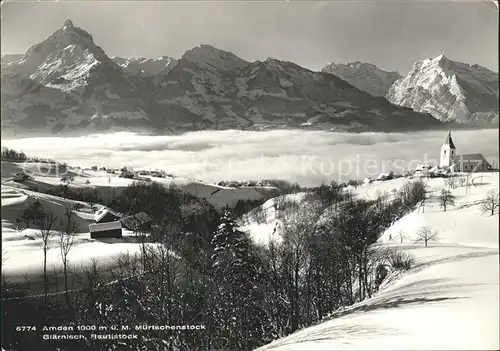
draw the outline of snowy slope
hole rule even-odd
[[[165,74],[169,72],[178,61],[168,56],[163,56],[158,58],[152,59],[153,58],[137,57],[126,58],[118,57],[111,57],[117,64],[121,66],[126,73],[143,77],[148,77],[155,76],[161,74]]]
[[[388,91],[386,98],[395,104],[412,108],[416,111],[427,112],[442,121],[452,121],[462,123],[498,123],[499,100],[498,79],[498,73],[491,71],[484,67],[477,65],[471,65],[450,60],[443,55],[437,57],[415,62],[407,76],[396,81]]]
[[[470,248],[443,247],[439,251],[440,260],[430,261],[421,260],[420,266],[376,297],[351,307],[341,315],[318,325],[303,330],[258,349],[263,350],[435,350],[499,349],[498,294],[498,251]]]
[[[463,187],[452,190],[457,197],[456,204],[445,212],[432,202],[423,209],[418,209],[396,222],[380,239],[380,245],[394,246],[413,254],[417,260],[415,266],[399,279],[384,288],[374,297],[335,313],[332,318],[312,327],[307,328],[258,349],[261,350],[325,350],[346,349],[350,350],[417,349],[499,349],[499,317],[498,214],[490,216],[481,212],[479,201],[493,189],[498,189],[499,179],[496,173],[476,174],[475,186],[468,188],[466,195]],[[413,244],[417,230],[424,224],[439,232],[439,243],[431,243],[426,249],[422,244]],[[432,191],[438,191],[445,187],[442,179],[432,179],[428,183]],[[398,180],[382,182],[379,191],[391,189]],[[401,245],[399,232],[405,233]],[[358,188],[358,195],[367,194]]]
[[[271,241],[281,242],[281,235],[279,223],[279,219],[282,209],[280,211],[280,205],[287,202],[300,203],[306,193],[297,193],[295,194],[281,195],[268,200],[258,208],[251,211],[247,214],[243,216],[238,220],[239,228],[243,232],[247,233],[254,242],[261,245],[266,245]],[[261,212],[260,215],[255,212]]]
[[[25,208],[37,200],[42,204],[44,210],[53,212],[58,218],[62,219],[67,206],[79,203],[83,205],[83,209],[75,212],[75,221],[78,227],[73,246],[68,256],[70,263],[74,269],[78,269],[83,265],[89,265],[93,257],[99,259],[99,264],[102,268],[114,266],[117,255],[125,253],[136,254],[140,249],[140,244],[136,241],[133,233],[124,230],[124,239],[103,239],[99,240],[91,239],[87,226],[93,222],[93,216],[87,211],[88,205],[81,202],[64,199],[58,197],[2,185],[1,199],[2,219],[2,273],[10,282],[23,283],[27,277],[32,282],[40,277],[43,258],[43,254],[40,247],[42,239],[36,238],[37,230],[31,229],[16,230],[15,220],[21,216]],[[48,267],[52,271],[53,267],[61,269],[61,260],[56,236],[52,239],[51,249],[48,254]]]
[[[400,74],[396,72],[388,72],[383,70],[372,64],[357,61],[357,62],[342,64],[337,64],[332,62],[326,65],[322,70],[324,72],[333,74],[341,78],[357,88],[374,96],[384,97],[393,83],[398,79],[402,78]]]
[[[34,163],[23,164],[7,162],[2,162],[2,174],[1,172],[2,183],[15,188],[33,189],[52,188],[62,184],[61,179],[62,175],[72,175],[74,179],[69,186],[72,188],[98,188],[102,189],[102,196],[114,196],[118,194],[120,190],[125,188],[137,181],[129,178],[121,178],[116,174],[109,174],[104,171],[98,171],[70,169],[66,170],[60,169],[53,165]],[[233,206],[240,200],[256,200],[278,194],[279,190],[274,187],[261,186],[232,188],[207,183],[189,178],[175,177],[157,178],[159,177],[149,177],[152,181],[160,183],[167,187],[171,185],[176,185],[179,189],[199,198],[204,198],[216,208],[220,209],[226,206]],[[16,183],[12,181],[12,176],[17,172],[21,170],[33,177],[33,181],[27,181],[22,184]]]

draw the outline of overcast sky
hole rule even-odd
[[[477,63],[498,72],[498,8],[490,2],[445,2],[389,1],[370,0],[359,2],[350,1],[304,2],[287,1],[193,2],[120,2],[116,1],[96,2],[51,2],[7,2],[2,5],[1,53],[23,53],[32,45],[43,40],[63,25],[65,19],[71,19],[75,25],[93,34],[95,43],[103,48],[109,56],[135,56],[156,57],[165,55],[179,58],[186,50],[201,44],[208,44],[234,53],[247,60],[264,60],[269,57],[291,61],[317,71],[330,61],[338,63],[357,61],[369,62],[387,70],[396,70],[405,75],[414,61],[443,54],[451,59],[472,64]]]

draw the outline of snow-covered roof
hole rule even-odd
[[[119,221],[116,221],[112,222],[100,223],[94,224],[90,224],[89,227],[89,231],[92,232],[97,232],[101,231],[117,229],[121,229],[122,227],[120,222]]]
[[[415,169],[416,171],[420,171],[427,170],[431,169],[431,166],[426,164],[418,164]]]
[[[99,222],[107,213],[111,213],[113,215],[117,217],[120,217],[116,212],[111,209],[106,207],[103,207],[97,211],[94,216],[94,220],[97,222]]]
[[[390,176],[389,175],[388,173],[381,173],[377,176],[376,180],[381,180]]]

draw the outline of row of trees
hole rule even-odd
[[[79,230],[78,226],[75,220],[74,208],[70,206],[66,207],[63,218],[59,218],[52,212],[46,212],[38,200],[25,209],[21,217],[16,220],[16,228],[20,233],[21,229],[21,223],[24,223],[25,228],[35,228],[34,239],[38,239],[39,244],[43,254],[43,262],[42,266],[44,303],[46,303],[50,288],[49,279],[48,254],[50,249],[59,249],[59,255],[61,259],[64,281],[64,291],[66,291],[66,298],[69,299],[68,291],[69,261],[68,256],[74,241],[74,236]]]
[[[23,151],[19,151],[5,147],[2,147],[2,150],[0,155],[1,159],[1,161],[22,162],[32,162],[47,163],[56,164],[56,163],[53,159],[33,157],[28,157]]]

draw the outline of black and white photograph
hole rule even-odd
[[[218,0],[148,1],[88,0],[1,0],[1,351],[153,351],[500,350],[499,165],[499,5],[497,0]]]

